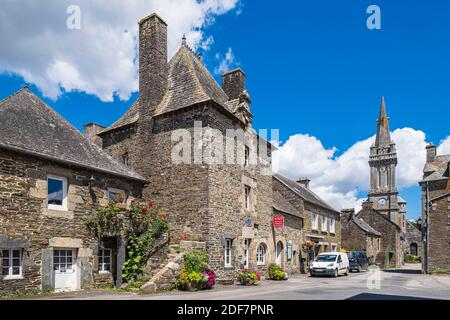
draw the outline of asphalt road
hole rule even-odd
[[[93,300],[97,299],[110,300],[126,300],[133,299],[156,300],[264,300],[272,299],[279,300],[332,300],[355,299],[371,300],[386,299],[446,299],[450,300],[450,276],[423,275],[419,273],[419,265],[407,265],[400,269],[375,272],[352,273],[348,276],[341,276],[337,278],[312,278],[306,275],[293,276],[287,281],[278,282],[269,280],[263,281],[260,285],[251,287],[243,287],[238,285],[228,286],[218,286],[212,290],[191,293],[175,292],[162,293],[154,295],[141,295],[125,293],[117,293],[106,291],[83,291],[52,296],[46,299],[84,299]]]

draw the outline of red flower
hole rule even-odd
[[[147,214],[148,208],[144,208],[146,207],[142,208],[142,212],[145,214],[146,212]]]
[[[151,201],[148,201],[147,204],[150,208],[151,207],[155,204]]]

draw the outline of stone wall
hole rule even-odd
[[[364,208],[357,216],[361,218],[367,223],[382,234],[380,250],[374,262],[382,267],[400,267],[403,263],[403,250],[401,238],[401,231],[399,227],[388,219],[386,216],[371,209]]]
[[[405,252],[411,255],[413,255],[423,257],[423,244],[422,235],[421,231],[409,222],[406,222],[405,245]],[[415,250],[418,252],[413,252],[411,251]],[[416,249],[412,247],[416,247],[418,249]]]
[[[0,290],[23,290],[40,289],[52,284],[52,267],[48,267],[45,262],[52,263],[51,250],[55,247],[64,247],[73,248],[78,250],[77,266],[81,275],[80,280],[81,288],[93,285],[94,281],[92,273],[95,272],[95,255],[97,248],[97,241],[88,231],[85,224],[85,219],[92,214],[97,206],[107,204],[106,191],[109,186],[127,191],[128,202],[140,196],[140,186],[128,181],[111,176],[63,166],[38,159],[2,150],[0,154],[0,248],[12,248],[19,243],[22,250],[23,264],[22,278],[13,280],[0,279]],[[47,208],[47,174],[66,177],[68,181],[68,211],[51,210]],[[88,185],[88,180],[93,174],[96,180],[90,189]]]
[[[381,243],[381,237],[373,235],[367,233],[356,225],[352,220],[342,215],[341,224],[341,244],[344,249],[351,251],[364,251],[371,262],[375,262],[377,256],[380,251]]]
[[[434,201],[430,209],[430,216],[429,235],[430,239],[429,244],[429,272],[440,271],[445,271],[450,272],[450,197],[447,196],[440,199],[441,200]],[[433,199],[444,195],[450,193],[450,179],[448,180],[443,180],[430,183],[429,192],[429,199]],[[426,216],[424,211],[422,214],[422,221],[426,221]],[[423,194],[423,203],[425,203],[425,191]]]

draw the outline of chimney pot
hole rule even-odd
[[[373,209],[373,202],[366,200],[368,201],[364,201],[362,204],[363,209]]]
[[[427,158],[427,162],[432,162],[434,161],[437,154],[436,146],[432,143],[430,143],[426,146]]]
[[[308,189],[309,189],[309,185],[311,180],[309,178],[305,177],[301,177],[301,179],[300,177],[298,181],[297,179],[297,183],[298,183]]]
[[[245,89],[245,74],[242,69],[239,68],[234,70],[229,71],[222,74],[222,88],[227,95],[230,100],[236,99],[240,97],[243,93]]]

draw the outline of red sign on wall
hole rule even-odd
[[[284,216],[273,216],[273,227],[276,228],[283,228],[284,226]]]

